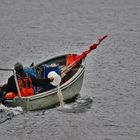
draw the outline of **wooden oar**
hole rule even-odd
[[[108,37],[108,35],[106,35],[98,39],[98,42],[91,45],[88,50],[85,51],[81,53],[81,54],[77,56],[75,61],[72,61],[74,62],[67,66],[66,67],[63,71],[62,69],[61,76],[63,78],[67,75],[68,71],[69,73],[71,69],[77,65],[80,61],[86,57],[88,53],[89,53],[93,50],[97,48],[97,47],[104,39]]]

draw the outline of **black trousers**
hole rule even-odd
[[[4,97],[4,92],[2,91],[0,91],[0,103],[3,103],[4,100],[3,95]]]

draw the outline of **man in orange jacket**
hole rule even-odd
[[[29,80],[26,82],[30,82],[27,84],[32,84],[31,87],[34,86],[43,86],[48,84],[49,86],[49,83],[53,81],[53,77],[49,78],[44,78],[46,79],[42,78],[37,78],[32,75],[30,75],[26,73],[25,72],[23,68],[23,65],[22,64],[18,62],[19,63],[16,63],[14,67],[16,72],[17,80],[20,79],[22,79],[20,80],[27,78],[27,76],[30,80],[31,79],[31,81]],[[16,84],[14,77],[14,75],[12,75],[8,80],[7,84],[3,85],[1,88],[1,92],[6,92],[7,93],[9,92],[18,93],[17,87]],[[1,94],[0,96],[3,96],[2,93]],[[19,82],[18,83],[19,85]]]

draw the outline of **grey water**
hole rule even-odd
[[[57,108],[51,108],[53,109],[30,112],[21,111],[17,109],[15,114],[13,109],[10,110],[0,109],[0,140],[54,140],[140,140],[140,44],[140,0],[54,0],[0,0],[0,68],[13,68],[13,65],[18,61],[22,62],[25,66],[29,66],[33,62],[36,64],[54,56],[67,53],[80,53],[85,50],[100,37],[106,34],[109,34],[108,38],[86,57],[86,67],[83,85],[79,97],[73,103],[65,104],[64,111]],[[0,83],[5,83],[9,75],[5,73],[0,73]]]

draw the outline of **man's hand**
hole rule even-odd
[[[50,82],[51,82],[55,79],[51,76],[50,78],[49,76]]]

